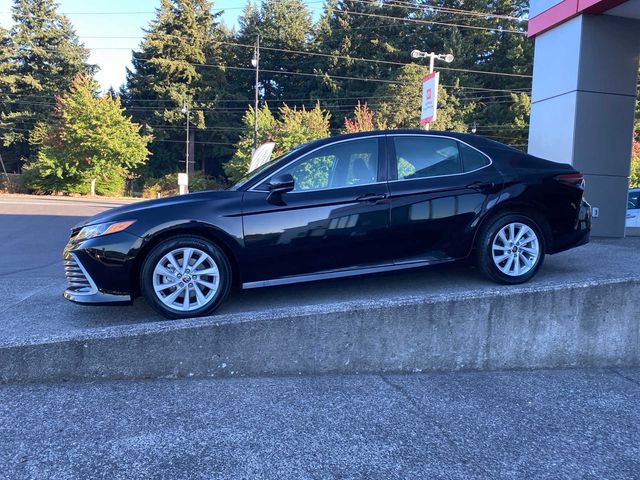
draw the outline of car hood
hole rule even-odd
[[[218,199],[222,200],[239,194],[240,192],[225,190],[220,191],[208,191],[162,198],[132,203],[107,210],[87,219],[77,224],[74,228],[79,228],[88,225],[116,221],[136,219],[137,214],[151,209],[155,209],[183,204],[190,204],[207,201],[208,202]]]

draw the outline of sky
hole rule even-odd
[[[130,66],[131,50],[138,48],[143,34],[143,30],[154,16],[155,11],[161,0],[69,0],[58,0],[60,12],[66,14],[70,19],[80,39],[91,52],[90,62],[99,66],[100,70],[95,77],[105,91],[112,86],[117,90],[125,80],[125,67]],[[224,10],[223,21],[230,26],[237,26],[237,18],[241,15],[246,0],[215,0],[214,11]],[[8,29],[12,25],[11,8],[14,0],[0,0],[0,25]],[[321,2],[310,1],[309,5],[316,15],[320,9]],[[121,12],[131,12],[126,15]]]

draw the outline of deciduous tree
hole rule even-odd
[[[149,153],[147,149],[149,138],[139,134],[139,126],[124,116],[120,100],[109,95],[98,96],[98,85],[90,77],[78,76],[73,82],[69,92],[57,99],[53,121],[38,124],[31,140],[39,146],[37,158],[25,167],[27,171],[27,184],[31,189],[42,192],[86,193],[90,191],[92,182],[96,182],[96,191],[101,194],[121,194],[125,178],[131,170],[145,162]]]
[[[313,109],[299,108],[294,108],[284,105],[279,109],[279,119],[275,118],[266,104],[258,112],[258,129],[259,133],[258,144],[269,142],[275,142],[273,157],[282,155],[296,146],[316,139],[329,137],[329,125],[330,115],[317,105]],[[225,172],[230,181],[236,182],[247,173],[252,153],[253,139],[253,109],[249,108],[244,117],[245,129],[237,145],[236,155],[225,165]]]

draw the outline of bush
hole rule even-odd
[[[153,198],[157,197],[158,193],[162,196],[170,196],[179,194],[178,182],[178,173],[172,173],[156,179],[151,178],[145,181],[145,185],[143,191],[143,197],[148,198]],[[189,192],[194,192],[208,190],[219,190],[227,186],[217,178],[207,176],[200,171],[196,171],[189,176]]]
[[[91,183],[90,179],[79,177],[71,177],[61,178],[51,175],[43,175],[37,165],[30,165],[24,169],[23,178],[24,189],[29,193],[44,194],[89,195]],[[125,187],[126,180],[124,172],[120,175],[116,175],[106,178],[100,178],[96,179],[96,194],[103,196],[123,196]]]

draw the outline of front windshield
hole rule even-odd
[[[228,189],[230,190],[238,190],[243,186],[248,183],[257,176],[278,162],[286,158],[307,144],[307,143],[298,145],[286,153],[275,158],[270,160],[259,167],[252,171],[248,172],[235,184]]]

